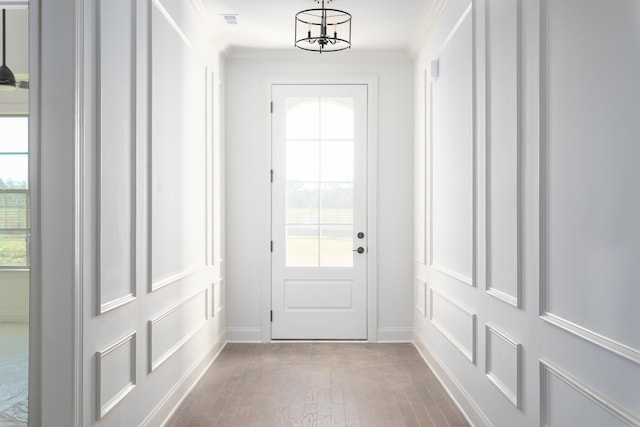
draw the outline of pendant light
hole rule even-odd
[[[351,48],[351,14],[338,9],[325,8],[325,0],[315,0],[316,3],[321,4],[321,8],[303,10],[295,15],[295,46],[304,50],[321,52],[335,52]],[[326,0],[328,4],[333,0]]]
[[[6,9],[2,9],[2,64],[0,67],[0,90],[8,91],[9,90],[14,90],[16,87],[16,81],[15,77],[13,73],[6,65]]]

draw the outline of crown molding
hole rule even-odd
[[[427,40],[433,28],[435,22],[440,16],[448,4],[448,0],[434,0],[431,5],[426,11],[420,24],[413,37],[408,49],[410,56],[415,58],[420,52]]]
[[[302,60],[308,63],[348,63],[372,61],[377,61],[381,60],[399,62],[413,62],[411,57],[406,50],[348,50],[332,53],[326,52],[323,54],[313,53],[300,50],[293,47],[290,49],[265,49],[243,48],[229,46],[224,53],[225,58],[229,61],[242,61],[285,60],[298,61]]]

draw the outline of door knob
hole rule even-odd
[[[365,251],[366,250],[362,247],[358,247],[358,248],[353,250],[353,252],[358,252],[360,254],[364,253]]]
[[[359,232],[358,231],[357,236],[359,239],[363,239],[365,235],[363,232]]]

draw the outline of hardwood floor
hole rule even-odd
[[[29,325],[25,323],[0,323],[0,427],[12,427],[27,426],[28,416],[28,351]]]
[[[422,426],[449,427],[470,426],[466,420],[411,344],[304,343],[277,343],[273,344],[228,344],[208,371],[165,425],[169,427],[224,426],[373,426],[377,427]]]

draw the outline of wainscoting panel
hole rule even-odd
[[[541,387],[541,426],[557,427],[570,425],[583,426],[606,426],[610,427],[625,426],[640,426],[640,419],[610,401],[596,390],[591,389],[566,372],[546,361],[540,361]]]
[[[427,286],[426,282],[419,280],[415,280],[415,291],[414,295],[415,301],[415,306],[418,311],[422,316],[426,316],[427,312]]]
[[[425,115],[416,107],[416,140],[426,127],[426,171],[416,171],[415,178],[427,180],[423,190],[418,182],[414,188],[426,192],[427,266],[414,262],[414,331],[447,370],[448,379],[458,382],[488,420],[476,425],[517,426],[640,426],[640,311],[637,306],[640,299],[640,192],[635,190],[639,181],[640,89],[640,53],[637,0],[602,1],[562,0],[473,0],[470,15],[464,16],[467,0],[449,0],[416,55],[414,78],[418,107],[422,103],[420,82],[429,74]],[[420,280],[428,281],[427,319],[422,318]],[[457,351],[479,366],[470,365]]]
[[[153,371],[182,347],[208,320],[208,290],[205,289],[174,306],[148,322],[149,328],[149,372]]]
[[[214,242],[218,236],[219,231],[214,228],[215,221],[214,218],[214,200],[220,187],[217,181],[214,177],[218,167],[215,162],[213,141],[214,125],[214,106],[215,75],[205,66],[206,88],[205,86],[206,100],[205,118],[206,128],[206,143],[205,147],[206,153],[206,179],[205,183],[206,205],[206,212],[209,213],[205,219],[206,229],[206,266],[213,266],[217,255],[214,246]]]
[[[96,418],[99,419],[103,417],[129,394],[134,388],[136,384],[136,333],[133,332],[112,345],[105,349],[96,353],[96,370],[97,374],[96,389],[96,397],[97,407]]]
[[[516,407],[520,408],[521,396],[521,345],[492,325],[486,325],[485,330],[485,337],[486,341],[485,346],[486,355],[485,360],[485,373],[487,377]]]
[[[487,0],[485,13],[486,67],[486,150],[485,156],[486,184],[485,195],[486,207],[486,288],[489,294],[515,306],[520,306],[520,237],[521,233],[520,208],[520,148],[521,144],[520,119],[521,50],[520,41],[520,0]]]
[[[149,105],[151,117],[150,219],[151,227],[151,272],[150,277],[152,290],[177,282],[181,278],[204,267],[207,263],[207,223],[208,213],[207,174],[206,169],[209,162],[207,158],[206,113],[206,67],[199,62],[190,41],[161,6],[153,2],[151,14],[151,101]],[[174,108],[183,104],[182,99],[190,99],[192,108]]]
[[[414,203],[415,207],[414,254],[415,261],[420,264],[426,264],[427,260],[426,245],[427,245],[426,216],[426,187],[427,183],[426,174],[427,170],[426,166],[427,158],[427,133],[426,121],[423,129],[418,129],[418,134],[414,149],[415,153],[414,167],[415,173]],[[420,83],[422,88],[416,88],[416,94],[422,93],[423,99],[422,105],[416,104],[419,110],[416,112],[426,118],[427,112],[427,105],[429,101],[429,95],[426,89],[430,83],[430,78],[426,69],[424,72],[423,79]]]
[[[432,181],[429,204],[430,212],[431,262],[431,267],[468,285],[473,285],[473,268],[474,216],[473,212],[474,178],[474,127],[473,122],[474,90],[472,13],[470,5],[447,38],[434,66],[437,71],[432,84],[433,107],[431,111],[432,135],[431,153],[429,164],[432,175]]]
[[[103,313],[133,300],[136,294],[135,277],[136,254],[135,243],[136,200],[136,80],[136,1],[132,0],[99,0],[97,46],[98,58],[97,77],[100,90],[97,119],[97,164],[99,173],[98,186],[99,257],[98,278],[99,293],[98,312]],[[117,64],[117,72],[114,72],[113,64]]]
[[[640,71],[637,38],[637,1],[620,1],[613,10],[604,2],[582,2],[578,0],[544,1],[541,29],[543,35],[542,58],[542,95],[543,110],[541,162],[541,275],[542,279],[541,314],[553,324],[640,363],[640,312],[637,308],[640,292],[638,284],[640,249],[640,192],[627,190],[640,180],[640,170],[637,166],[640,150],[637,137],[640,132],[640,122],[632,112],[640,110],[640,86],[626,83],[636,81]],[[575,7],[580,7],[582,19],[575,21]],[[594,62],[593,51],[602,52]],[[588,75],[580,72],[586,68],[590,69]],[[572,127],[566,123],[581,123]]]
[[[430,319],[435,327],[470,361],[475,364],[476,358],[476,315],[467,309],[463,307],[448,297],[431,288],[430,297]]]
[[[71,257],[55,271],[69,270],[76,291],[64,308],[73,340],[51,341],[54,353],[75,355],[73,367],[50,371],[52,391],[62,380],[61,394],[40,424],[67,426],[161,426],[227,341],[222,257],[224,221],[220,135],[221,98],[219,77],[226,66],[219,46],[210,44],[210,28],[202,25],[205,10],[197,8],[198,0],[84,0],[63,10],[73,26],[59,33],[66,46],[60,52],[72,70],[60,81],[76,90],[66,90],[62,125],[51,124],[47,138],[53,142],[70,141],[57,150],[54,144],[44,144],[50,149],[45,170],[55,171],[73,184],[49,201],[49,212],[65,213],[68,224],[53,234],[62,239],[58,249],[50,235],[49,255],[58,260],[57,249]],[[54,107],[44,116],[59,115]]]
[[[223,311],[225,306],[224,293],[224,280],[220,280],[213,283],[212,286],[212,303],[211,305],[212,309],[212,315],[216,316]]]

